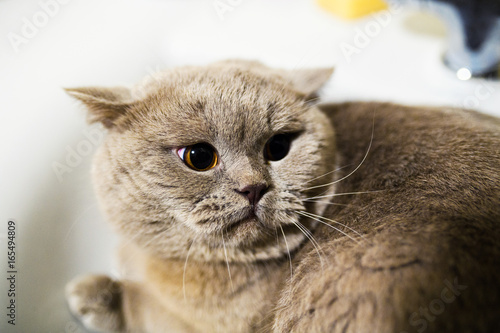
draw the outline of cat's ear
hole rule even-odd
[[[117,126],[119,119],[122,118],[130,107],[133,101],[130,90],[126,88],[122,87],[104,88],[106,87],[85,87],[83,88],[66,88],[65,91],[73,97],[84,103],[88,110],[88,119],[90,123],[100,122],[107,128],[112,128]]]
[[[314,68],[310,69],[306,69],[294,70],[286,71],[283,76],[288,80],[293,88],[297,91],[303,94],[307,97],[311,97],[315,95],[320,88],[329,80],[334,70],[333,68]]]

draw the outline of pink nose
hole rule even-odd
[[[255,206],[266,192],[267,192],[268,188],[269,187],[265,184],[256,184],[252,185],[248,185],[243,187],[243,188],[236,190],[235,191],[244,196],[249,200],[250,205]]]

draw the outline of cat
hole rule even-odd
[[[109,133],[94,159],[92,172],[96,192],[104,214],[123,239],[118,250],[122,275],[119,280],[103,275],[88,275],[76,278],[65,287],[69,308],[88,328],[103,332],[125,331],[133,332],[500,332],[500,120],[477,112],[448,108],[413,107],[384,103],[356,102],[318,105],[317,95],[332,74],[332,68],[288,70],[272,69],[253,61],[227,60],[204,66],[186,66],[159,73],[132,88],[87,88],[67,89],[69,94],[87,105],[90,123],[101,122]]]

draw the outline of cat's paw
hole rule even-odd
[[[107,276],[103,275],[86,275],[75,279],[66,285],[66,298],[72,313],[76,316],[90,329],[102,332],[115,332],[124,330],[124,324],[122,308],[122,286],[120,282],[113,280]]]

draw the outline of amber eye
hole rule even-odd
[[[290,149],[290,145],[291,139],[289,135],[283,134],[278,134],[269,139],[265,146],[264,155],[267,160],[273,161],[277,161],[283,159],[288,153]]]
[[[210,145],[206,143],[199,143],[192,146],[185,147],[177,150],[177,153],[187,166],[197,171],[206,171],[211,169],[215,167],[218,162],[218,158],[214,148]]]

